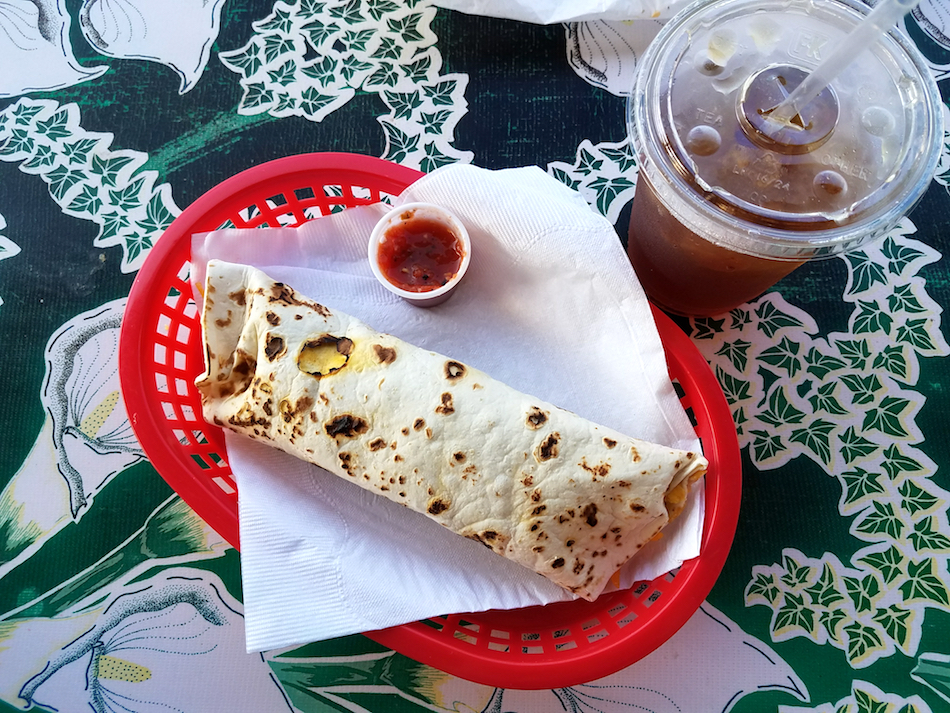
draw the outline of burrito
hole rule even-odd
[[[196,380],[205,419],[312,463],[367,490],[428,516],[452,531],[530,569],[585,600],[596,599],[616,571],[683,510],[690,486],[703,476],[708,462],[701,455],[658,445],[624,435],[506,385],[470,365],[379,332],[354,317],[325,306],[252,267],[213,260],[208,263],[201,322],[205,352],[205,372]]]

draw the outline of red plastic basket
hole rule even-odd
[[[228,464],[223,431],[203,421],[194,379],[204,370],[199,318],[189,284],[191,234],[232,225],[239,228],[292,225],[351,206],[376,202],[400,192],[423,174],[374,157],[339,153],[321,153],[287,157],[244,171],[208,191],[177,218],[154,247],[132,286],[120,337],[119,368],[123,396],[134,431],[155,468],[199,515],[234,546],[238,547],[237,489]],[[470,680],[499,687],[529,689],[556,688],[597,679],[624,668],[653,651],[675,633],[701,605],[721,571],[733,539],[739,512],[741,469],[738,442],[726,400],[707,363],[680,329],[656,309],[657,325],[667,353],[670,375],[683,389],[682,403],[693,415],[710,465],[706,478],[706,513],[701,554],[674,573],[588,602],[581,600],[516,610],[450,615],[367,633],[369,637],[416,660]]]

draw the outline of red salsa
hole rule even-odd
[[[463,259],[463,245],[452,230],[442,222],[434,219],[409,214],[386,230],[378,246],[378,263],[383,274],[390,283],[408,292],[425,292],[441,288],[458,273]]]

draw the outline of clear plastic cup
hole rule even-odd
[[[641,58],[634,91],[628,103],[628,126],[639,162],[639,176],[629,227],[628,255],[649,298],[667,311],[688,316],[718,315],[754,298],[804,262],[840,254],[883,236],[914,206],[927,189],[936,169],[943,138],[941,98],[925,61],[910,40],[894,29],[862,52],[791,122],[781,125],[767,116],[871,10],[859,0],[703,0],[684,9],[665,26]]]

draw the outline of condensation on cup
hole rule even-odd
[[[779,124],[767,116],[871,9],[857,0],[717,0],[695,3],[671,19],[642,57],[628,109],[628,126],[639,162],[639,176],[630,219],[628,255],[649,298],[665,310],[687,316],[719,315],[758,296],[804,262],[840,254],[882,237],[918,202],[934,176],[943,140],[942,107],[937,87],[921,55],[906,37],[895,30],[858,54],[838,76],[790,122]]]

